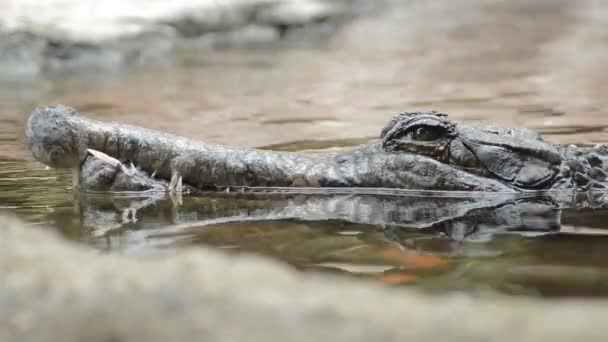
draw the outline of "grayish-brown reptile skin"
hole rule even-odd
[[[531,131],[496,127],[459,124],[450,122],[445,114],[433,112],[423,113],[404,113],[396,115],[381,132],[381,138],[339,153],[313,153],[279,152],[225,147],[196,141],[170,134],[122,124],[101,122],[81,116],[76,110],[63,106],[48,106],[35,109],[27,124],[26,133],[29,148],[36,159],[49,166],[81,170],[81,184],[85,189],[108,190],[162,188],[179,174],[184,184],[197,189],[210,189],[227,186],[278,187],[363,187],[431,190],[488,191],[514,191],[523,190],[604,188],[607,148],[581,149],[543,142],[538,135]],[[89,149],[104,153],[120,161],[120,166],[109,167],[90,155]],[[131,163],[137,167],[126,167]]]

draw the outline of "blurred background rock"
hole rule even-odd
[[[327,144],[341,145],[376,137],[380,128],[393,113],[405,110],[443,110],[456,120],[485,121],[538,130],[550,141],[565,143],[596,143],[608,141],[608,118],[604,113],[608,75],[603,64],[606,54],[608,4],[596,1],[537,0],[490,1],[310,0],[229,0],[131,1],[11,0],[0,2],[0,115],[8,126],[0,126],[14,140],[22,137],[9,132],[22,131],[24,119],[34,106],[49,103],[64,103],[106,119],[115,119],[217,143],[260,147],[292,145],[296,148]]]
[[[24,77],[36,76],[45,71],[68,70],[84,71],[99,70],[114,70],[128,66],[173,63],[177,47],[199,48],[220,45],[243,45],[272,42],[280,39],[298,29],[316,27],[331,30],[334,25],[377,5],[359,0],[186,0],[170,1],[156,0],[102,1],[46,0],[8,0],[0,3],[0,73]]]

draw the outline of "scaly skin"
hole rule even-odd
[[[199,142],[161,132],[115,123],[106,123],[81,117],[73,108],[61,106],[49,106],[36,109],[29,119],[26,132],[29,147],[35,158],[52,167],[62,167],[80,170],[80,186],[86,190],[118,190],[181,189],[181,182],[188,188],[204,190],[230,186],[269,187],[363,187],[453,191],[505,191],[561,189],[583,190],[600,188],[605,190],[608,165],[608,147],[600,146],[590,149],[556,145],[543,141],[538,134],[528,130],[451,123],[445,114],[432,112],[398,114],[383,128],[381,138],[340,153],[292,153],[233,148]],[[107,161],[112,167],[100,162],[99,157]],[[138,167],[127,167],[128,162]]]
[[[115,123],[106,123],[81,117],[74,109],[62,106],[49,106],[35,109],[28,122],[26,132],[29,147],[35,158],[49,166],[79,169],[89,156],[88,149],[100,151],[125,163],[132,163],[148,174],[154,174],[161,179],[168,180],[177,174],[182,177],[185,184],[201,189],[212,189],[218,186],[328,187],[374,187],[439,190],[486,191],[514,191],[506,182],[465,171],[424,155],[387,150],[383,145],[383,141],[373,141],[342,153],[312,154],[264,151],[252,149],[240,149],[208,144],[161,132]]]

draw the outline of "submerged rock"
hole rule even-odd
[[[139,65],[153,65],[171,63],[175,55],[177,39],[183,37],[192,38],[211,34],[214,44],[237,44],[255,43],[278,39],[291,27],[299,27],[337,20],[357,12],[359,0],[183,0],[175,1],[153,0],[109,0],[100,2],[71,0],[8,0],[0,2],[0,75],[21,77],[38,75],[41,71],[72,70],[116,70],[126,66]]]
[[[495,297],[473,298],[458,294],[435,296],[424,295],[411,290],[388,289],[338,278],[298,273],[282,265],[255,256],[228,256],[206,248],[177,252],[170,255],[139,258],[103,254],[65,241],[44,230],[28,228],[16,220],[2,216],[0,235],[0,340],[5,341],[225,341],[304,341],[317,340],[340,341],[470,340],[538,341],[603,340],[608,332],[602,323],[608,311],[606,300],[553,302],[534,299]]]

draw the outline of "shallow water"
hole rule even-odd
[[[118,120],[216,143],[287,150],[333,148],[357,144],[373,138],[393,113],[405,110],[443,110],[455,120],[485,121],[540,130],[548,140],[563,143],[608,143],[608,117],[603,114],[608,75],[600,62],[606,53],[603,14],[608,6],[595,1],[510,1],[466,2],[456,5],[447,0],[431,2],[394,2],[392,10],[350,23],[330,37],[297,44],[287,42],[248,50],[184,51],[175,69],[131,71],[119,74],[56,76],[34,81],[3,81],[0,90],[0,207],[31,222],[56,228],[67,237],[107,252],[132,254],[168,253],[187,246],[210,245],[234,252],[256,252],[283,260],[301,269],[334,272],[375,279],[381,284],[401,284],[436,291],[459,290],[477,293],[496,290],[512,294],[554,296],[604,296],[608,294],[607,210],[559,210],[545,199],[525,200],[494,198],[479,200],[419,197],[345,196],[246,197],[214,196],[178,200],[159,196],[146,197],[73,194],[70,174],[63,170],[49,170],[31,159],[25,148],[22,132],[28,113],[38,104],[65,103],[104,120]]]

